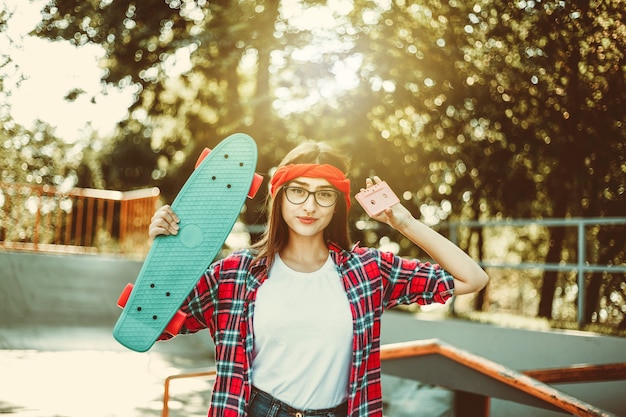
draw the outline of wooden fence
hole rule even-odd
[[[148,249],[147,227],[159,201],[159,188],[140,189],[126,192],[79,188],[68,190],[46,185],[40,186],[33,185],[0,183],[0,248],[16,250],[26,250],[46,252],[97,253],[114,253],[138,257],[144,256]]]

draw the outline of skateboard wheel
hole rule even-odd
[[[165,329],[165,332],[175,337],[179,332],[186,318],[186,314],[179,310],[178,310],[174,316]]]
[[[199,168],[198,167],[205,158],[210,154],[211,150],[210,148],[204,148],[197,160],[195,165],[195,169]]]
[[[247,196],[251,199],[254,198],[260,188],[261,185],[263,181],[263,177],[259,174],[255,173],[253,177],[252,183],[249,191]]]
[[[126,305],[131,293],[133,288],[133,284],[130,283],[125,286],[117,301],[117,305],[123,309]]]

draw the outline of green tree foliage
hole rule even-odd
[[[275,154],[259,161],[259,171],[266,172],[275,162],[276,157],[287,149],[284,131],[271,107],[268,65],[270,52],[278,47],[272,29],[277,17],[277,2],[195,2],[161,1],[150,3],[127,1],[56,1],[48,7],[38,32],[46,37],[67,39],[77,45],[99,43],[107,52],[106,62],[101,63],[109,70],[105,81],[120,87],[136,88],[137,99],[130,110],[130,117],[120,124],[118,133],[103,161],[103,175],[108,187],[121,190],[158,184],[167,200],[171,200],[193,168],[196,158],[204,147],[212,147],[228,134],[237,131],[250,133],[259,140],[262,156]],[[251,205],[249,222],[256,221],[262,198],[258,197]]]
[[[71,182],[72,187],[77,181],[76,171],[83,161],[84,155],[80,146],[75,147],[59,140],[52,129],[44,123],[38,122],[32,129],[28,129],[16,123],[12,118],[10,113],[9,98],[10,92],[6,84],[9,79],[9,84],[15,83],[19,85],[23,79],[20,70],[6,52],[0,52],[0,182],[11,183],[20,183],[38,185],[60,185],[64,182]],[[7,35],[7,23],[13,12],[5,8],[0,11],[0,44],[4,46],[4,51],[15,44],[16,40]]]
[[[140,2],[128,0],[55,0],[46,10],[37,34],[78,44],[97,43],[105,49],[106,82],[135,89],[137,99],[103,158],[102,182],[119,190],[158,184],[167,198],[172,198],[189,174],[202,147],[214,145],[229,133],[242,130],[256,138],[260,149],[259,171],[267,174],[291,145],[305,137],[334,141],[353,157],[352,178],[357,189],[368,175],[378,174],[392,184],[410,208],[433,226],[445,219],[624,216],[626,174],[624,121],[626,32],[623,6],[619,0],[577,1],[491,1],[425,0],[417,3],[405,0],[336,2],[247,0],[239,2],[191,0]],[[589,276],[588,319],[596,319],[601,304],[623,319],[624,276]],[[622,227],[593,230],[588,262],[623,264],[625,236]],[[571,231],[554,228],[547,238],[546,263],[577,256]],[[554,295],[575,285],[568,277],[545,272],[538,315],[551,317]],[[392,231],[380,226],[376,231],[363,226],[354,230],[355,239],[377,245],[386,234],[406,255],[416,255],[414,247]],[[262,223],[261,197],[257,197],[246,214],[249,222]],[[480,242],[482,236],[471,230],[462,242]],[[353,221],[364,220],[360,210],[354,210]]]
[[[624,61],[626,46],[626,30],[623,5],[618,1],[600,1],[495,3],[473,5],[472,28],[483,26],[487,30],[475,30],[482,35],[475,41],[488,50],[481,55],[480,81],[488,88],[490,101],[501,110],[490,112],[489,117],[506,139],[510,152],[508,166],[522,164],[528,180],[524,182],[534,196],[529,214],[538,217],[590,217],[623,216],[626,211],[624,188],[626,173],[625,151],[626,135],[623,126],[626,117],[625,104],[626,65]],[[622,228],[605,228],[601,233],[604,242],[613,242],[604,248],[588,251],[593,256],[586,261],[603,264],[619,263],[623,258],[626,239]],[[586,303],[589,315],[595,313],[603,295],[609,297],[624,276],[610,276],[602,283],[601,275],[592,276]],[[544,273],[539,316],[552,317],[553,294],[558,285],[569,286],[555,271]],[[545,262],[559,263],[565,251],[573,251],[572,239],[568,239],[564,227],[550,230],[550,247]],[[509,188],[518,194],[524,187],[506,187],[506,184],[523,184],[509,181],[496,188]],[[504,206],[513,208],[508,199],[503,199]],[[496,187],[492,187],[489,194],[493,195]],[[516,213],[505,211],[506,216]]]

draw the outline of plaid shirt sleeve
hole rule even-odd
[[[244,416],[249,390],[248,374],[249,370],[249,353],[252,345],[251,312],[248,308],[252,288],[257,288],[260,283],[250,272],[257,269],[252,267],[254,259],[250,252],[242,251],[233,254],[211,265],[203,275],[181,309],[187,316],[180,333],[193,333],[205,328],[209,330],[215,344],[216,378],[212,394],[209,416],[232,417],[240,417]]]
[[[215,303],[215,294],[217,286],[217,278],[219,275],[219,262],[209,267],[201,277],[191,293],[180,308],[181,311],[186,314],[186,318],[178,334],[190,334],[195,333],[208,327],[211,331],[210,322],[205,318],[211,317]],[[173,336],[167,333],[163,333],[158,340],[170,340]]]
[[[454,278],[437,265],[403,258],[373,249],[355,247],[342,265],[341,271],[353,314],[354,325],[353,356],[349,392],[349,416],[354,417],[382,417],[382,396],[380,370],[380,321],[383,311],[401,304],[408,304],[412,303],[427,304],[436,302],[443,303],[454,294]]]
[[[265,262],[256,263],[251,251],[240,251],[213,263],[201,277],[181,308],[187,316],[179,333],[184,334],[194,333],[205,328],[209,330],[215,344],[216,378],[212,394],[209,417],[244,417],[249,391],[249,366],[253,344],[252,319],[252,310],[249,305],[254,299],[254,294],[266,276]],[[169,339],[173,336],[163,334],[161,340]]]
[[[383,297],[383,303],[386,310],[397,306],[416,303],[422,305],[434,303],[445,303],[454,293],[454,277],[438,265],[413,259],[407,259],[395,256],[390,253],[380,252],[379,257],[379,265],[384,290]]]

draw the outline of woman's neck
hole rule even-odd
[[[282,261],[293,270],[301,272],[313,272],[319,270],[324,264],[328,258],[328,248],[323,239],[305,239],[301,237],[294,237],[292,236],[286,246],[279,253]]]

